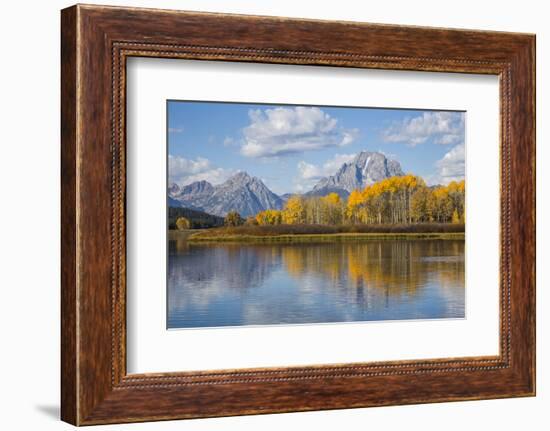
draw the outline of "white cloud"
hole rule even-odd
[[[415,146],[430,140],[437,144],[446,145],[452,145],[464,142],[464,113],[460,112],[426,112],[414,118],[405,118],[402,122],[397,122],[382,132],[382,138],[387,142],[400,143],[404,143],[410,146]]]
[[[349,163],[357,154],[336,154],[333,158],[324,163],[323,166],[324,176],[328,175],[332,175],[345,163]]]
[[[446,145],[451,145],[456,144],[464,140],[464,138],[463,134],[459,133],[455,134],[447,134],[437,138],[435,142],[439,144]]]
[[[213,184],[218,184],[223,182],[229,177],[235,173],[235,171],[216,167],[212,165],[211,161],[202,157],[198,157],[193,160],[178,156],[169,155],[168,162],[169,183],[175,182],[180,185],[185,185],[197,181],[205,180]]]
[[[298,175],[295,179],[295,191],[300,192],[306,191],[312,188],[315,183],[322,178],[327,176],[334,175],[343,164],[351,161],[357,154],[334,154],[336,155],[321,165],[316,165],[301,161],[298,164]]]
[[[459,181],[464,179],[465,175],[465,149],[464,142],[455,146],[440,159],[436,163],[436,168],[437,170],[436,174],[428,179],[428,183],[432,185],[437,184],[443,184],[445,185],[452,181]]]
[[[338,120],[332,117],[316,107],[298,107],[293,108],[281,107],[263,110],[259,109],[249,111],[250,124],[243,129],[244,141],[241,147],[241,154],[248,157],[274,157],[294,153],[298,153],[332,147],[342,147],[353,142],[358,133],[357,129],[344,129],[338,126]]]
[[[322,165],[314,165],[301,160],[298,164],[298,171],[301,179],[319,179],[326,176],[335,174],[338,169],[345,163],[349,162],[357,155],[353,154],[336,154],[333,158],[328,160]]]
[[[298,169],[299,179],[308,180],[314,179],[318,179],[322,177],[322,168],[318,166],[308,163],[304,161],[300,161],[298,164]]]
[[[168,129],[169,133],[181,133],[185,130],[184,129],[183,127],[178,128],[174,128],[172,127]]]
[[[208,171],[203,172],[183,178],[180,182],[181,185],[189,184],[193,182],[205,180],[214,185],[221,184],[237,172],[237,171],[220,168],[215,168]]]
[[[235,144],[235,140],[234,139],[230,137],[226,137],[223,141],[223,144],[225,147],[234,145]]]
[[[194,160],[188,159],[178,156],[169,155],[169,174],[175,176],[183,176],[192,174],[196,174],[204,171],[211,168],[211,163],[208,159],[200,157]]]

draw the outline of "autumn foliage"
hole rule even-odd
[[[237,211],[230,211],[226,216],[224,219],[224,226],[226,226],[233,227],[242,225],[245,222]]]
[[[405,175],[388,178],[359,190],[352,191],[347,200],[343,199],[335,192],[323,197],[303,197],[298,195],[290,197],[282,210],[270,209],[259,213],[254,217],[258,225],[299,224],[318,224],[329,225],[352,224],[400,224],[423,223],[450,223],[461,224],[465,222],[465,181],[451,182],[446,186],[428,187],[422,178],[412,175]]]
[[[183,230],[190,229],[191,227],[191,222],[185,217],[179,217],[176,221],[176,226],[178,230]]]

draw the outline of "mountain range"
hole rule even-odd
[[[324,196],[333,192],[337,193],[342,197],[347,197],[354,189],[362,189],[367,186],[393,176],[400,176],[404,175],[399,162],[389,159],[383,153],[363,151],[356,155],[352,161],[343,164],[334,175],[322,179],[305,195]]]
[[[225,216],[229,211],[234,210],[244,217],[250,216],[267,209],[281,209],[285,201],[293,194],[286,194],[279,196],[272,192],[259,178],[251,176],[245,172],[239,172],[221,184],[213,185],[206,181],[198,181],[181,187],[173,182],[168,188],[168,207],[183,207],[206,212],[218,216]],[[333,192],[337,193],[342,197],[346,197],[355,189],[360,189],[389,177],[404,175],[399,162],[389,159],[383,153],[364,151],[356,155],[354,159],[342,165],[335,174],[321,179],[315,185],[312,190],[303,195],[308,196],[324,196]]]
[[[239,172],[220,185],[214,186],[206,181],[198,181],[177,189],[172,185],[169,194],[169,204],[179,202],[179,206],[204,211],[210,214],[221,216],[225,216],[229,211],[234,210],[244,217],[255,214],[266,209],[281,209],[283,205],[283,200],[269,189],[260,179],[251,176],[245,172]]]

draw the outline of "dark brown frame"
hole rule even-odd
[[[524,396],[535,395],[535,35],[261,17],[79,5],[62,10],[61,46],[62,50],[62,153],[62,327],[61,417],[65,421],[77,425],[298,411]],[[128,56],[136,56],[429,71],[493,74],[500,76],[501,136],[501,306],[500,355],[493,357],[446,358],[435,360],[343,364],[322,366],[127,375],[125,364],[125,66]]]

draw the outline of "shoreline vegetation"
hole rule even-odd
[[[333,191],[324,197],[295,195],[288,198],[282,209],[266,209],[244,219],[236,210],[229,211],[223,218],[187,209],[169,209],[169,229],[174,231],[172,237],[192,241],[229,241],[234,242],[267,241],[301,242],[324,241],[342,241],[380,239],[464,239],[465,225],[465,181],[451,182],[446,186],[428,187],[422,178],[411,175],[386,178],[361,190],[355,190],[345,199]]]
[[[421,224],[379,225],[277,225],[251,226],[227,226],[200,230],[186,229],[169,231],[169,239],[174,240],[182,239],[192,242],[305,242],[385,240],[415,240],[419,239],[464,240],[464,224],[428,223]]]

